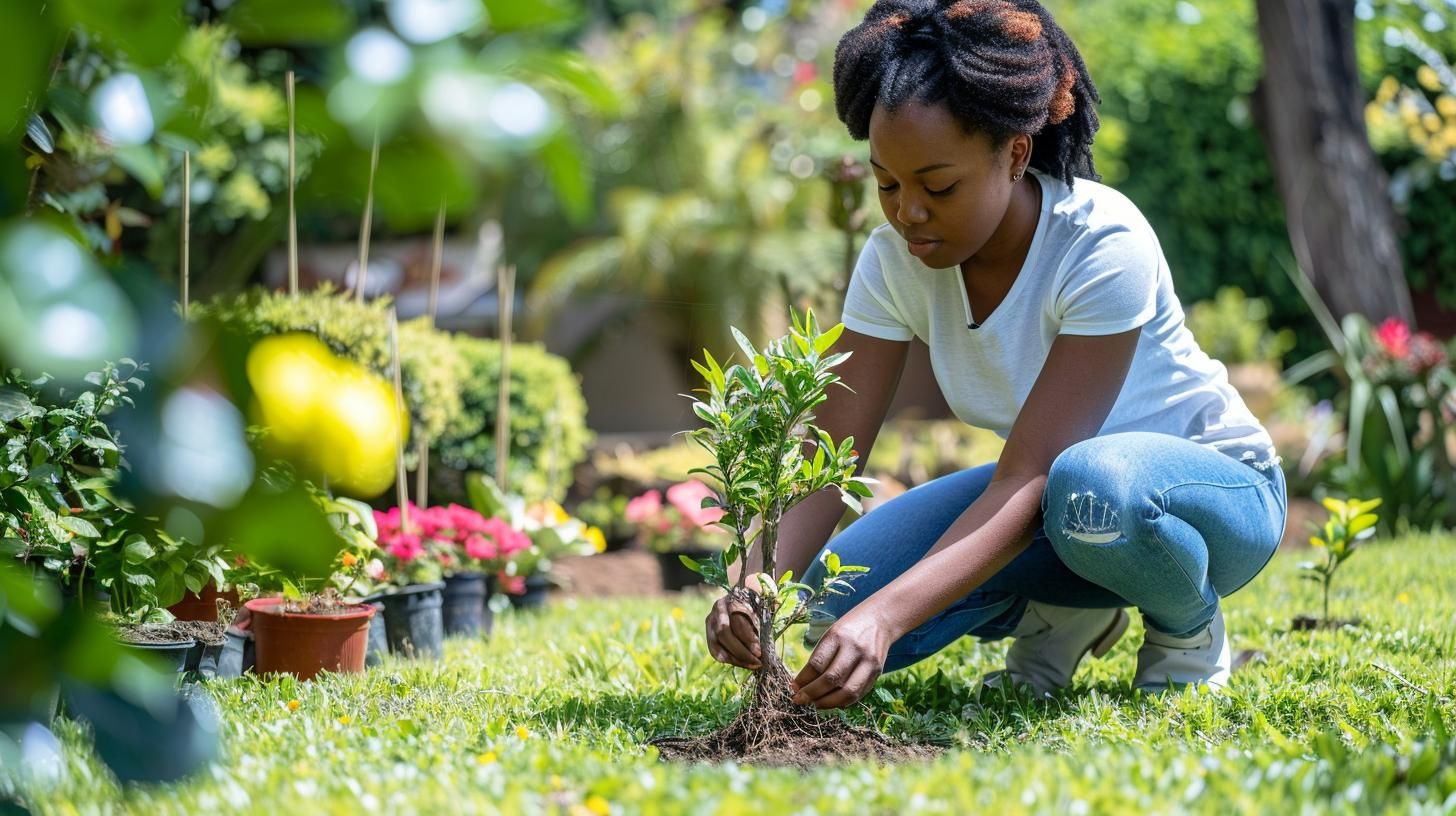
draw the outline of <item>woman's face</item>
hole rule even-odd
[[[877,105],[872,114],[869,127],[871,162],[878,186],[881,206],[890,224],[906,239],[911,252],[930,268],[955,268],[982,251],[1005,217],[1014,187],[1012,167],[1023,168],[1030,149],[1030,137],[1016,136],[998,150],[993,149],[991,136],[981,132],[967,133],[943,106],[909,102],[890,112]]]

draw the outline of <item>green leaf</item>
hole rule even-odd
[[[91,522],[78,516],[59,516],[57,522],[61,527],[77,536],[93,539],[99,539],[102,535],[100,530]]]
[[[124,549],[124,555],[127,562],[135,564],[144,562],[156,555],[155,551],[147,540],[140,536],[132,536],[127,539]]]
[[[538,155],[546,169],[547,177],[570,221],[577,225],[585,223],[593,212],[592,186],[593,177],[584,163],[582,147],[570,127],[561,127],[539,148]]]
[[[319,45],[342,39],[354,25],[349,11],[351,4],[330,0],[240,0],[229,11],[224,19],[245,45]]]
[[[814,348],[815,352],[821,355],[828,351],[839,338],[846,327],[841,323],[836,325],[817,337],[814,342]]]
[[[703,575],[703,566],[696,560],[684,554],[679,554],[679,559],[683,565],[699,575]]]
[[[571,22],[580,13],[576,3],[565,0],[531,0],[527,3],[520,0],[484,0],[488,15],[489,26],[493,31],[504,32],[538,29]]]
[[[840,558],[837,553],[831,551],[826,555],[825,562],[826,567],[830,575],[835,575],[839,573],[841,563]]]
[[[736,342],[745,355],[746,361],[753,361],[759,355],[749,340],[740,330],[735,327],[730,327],[730,330]]]
[[[183,35],[182,0],[107,0],[101,3],[94,0],[61,0],[60,6],[65,16],[109,45],[124,53],[133,63],[146,66],[156,66],[165,63],[172,55]]]
[[[160,198],[164,182],[164,173],[160,158],[150,145],[126,145],[116,148],[113,155],[114,160],[155,198]]]
[[[0,387],[0,423],[8,423],[25,416],[36,415],[39,411],[29,397],[15,389],[7,387]]]

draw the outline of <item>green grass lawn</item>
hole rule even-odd
[[[901,737],[944,742],[951,748],[934,762],[903,766],[841,765],[810,773],[733,766],[667,767],[645,743],[656,735],[712,730],[732,715],[740,676],[710,661],[701,640],[701,621],[708,600],[562,603],[539,615],[506,615],[489,642],[450,642],[443,664],[392,662],[363,674],[307,683],[248,679],[209,686],[223,713],[223,758],[185,785],[120,788],[91,756],[82,729],[68,722],[56,727],[68,751],[64,777],[26,797],[41,812],[214,813],[228,811],[316,813],[402,812],[613,813],[1147,813],[1454,812],[1456,807],[1456,651],[1456,537],[1413,537],[1368,545],[1338,576],[1332,614],[1366,619],[1360,630],[1290,634],[1291,615],[1319,610],[1316,585],[1297,579],[1299,554],[1281,554],[1258,580],[1226,602],[1234,649],[1258,648],[1267,658],[1240,671],[1227,696],[1140,701],[1127,689],[1141,632],[1137,623],[1107,659],[1084,666],[1077,687],[1051,703],[997,693],[978,697],[976,679],[999,664],[1006,643],[963,642],[939,656],[884,680],[868,707],[851,715]]]

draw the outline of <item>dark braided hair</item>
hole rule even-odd
[[[877,102],[890,111],[911,100],[927,104],[944,103],[963,129],[988,133],[997,149],[1020,132],[1034,136],[1030,166],[1072,184],[1075,176],[1100,180],[1093,165],[1092,142],[1099,123],[1094,105],[1101,101],[1075,45],[1037,0],[877,0],[859,25],[845,34],[837,46],[833,74],[837,113],[855,139],[867,139],[871,114]]]

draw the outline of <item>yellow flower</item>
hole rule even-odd
[[[1423,65],[1418,68],[1416,76],[1418,83],[1428,91],[1437,91],[1441,90],[1442,86],[1439,74],[1433,68],[1428,65]]]
[[[1399,89],[1399,82],[1392,76],[1386,76],[1382,81],[1377,92],[1376,99],[1383,104],[1392,101],[1395,97]]]
[[[1427,130],[1434,133],[1440,130],[1443,124],[1440,116],[1433,112],[1427,112],[1422,114],[1421,121]]]
[[[496,753],[492,752],[487,752],[477,756],[477,763],[481,765],[487,765],[494,764],[498,760]]]
[[[673,607],[670,613],[673,620],[680,621],[684,619],[684,610],[680,607]]]
[[[341,561],[344,567],[353,567],[358,561],[357,557],[350,553],[346,552],[341,555]]]
[[[643,619],[639,625],[639,629],[644,632],[651,630],[651,621],[647,619]]]
[[[1398,603],[1404,604],[1408,604],[1411,600],[1410,596],[1408,592],[1402,591],[1397,595],[1396,599]]]
[[[553,789],[558,789],[562,787],[562,779],[558,774],[553,774],[550,778],[550,784]]]
[[[600,553],[605,551],[607,545],[605,537],[601,529],[594,526],[589,526],[585,532],[585,537],[591,544],[595,552]]]
[[[620,621],[613,621],[610,627],[610,631],[614,633],[618,633],[621,629],[621,625]]]
[[[300,701],[296,699],[292,699],[287,703],[287,707],[290,712],[295,712],[299,709],[301,705]]]
[[[530,731],[524,726],[516,726],[516,734],[519,739],[526,740],[530,737]]]
[[[349,715],[343,715],[338,718],[338,724],[348,726],[352,721],[352,717]]]
[[[611,812],[611,807],[608,801],[599,795],[591,795],[585,801],[585,806],[588,811],[596,816],[608,816]]]
[[[1456,117],[1456,96],[1447,94],[1441,96],[1436,100],[1435,107],[1443,116],[1450,117]]]

